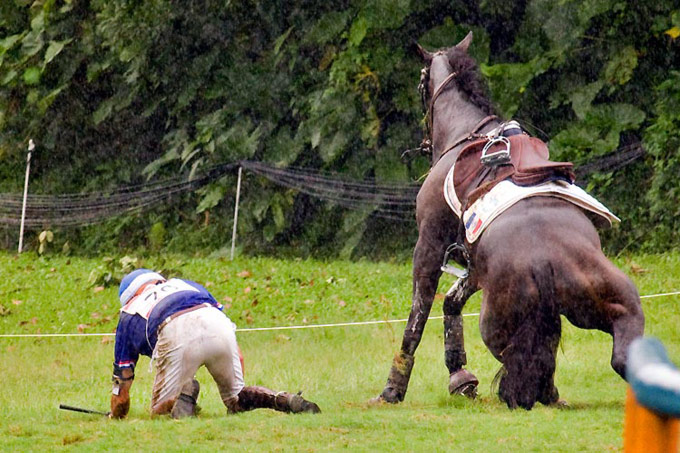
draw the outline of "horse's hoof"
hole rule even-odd
[[[451,395],[462,395],[472,399],[476,398],[477,394],[478,379],[471,373],[464,369],[458,371],[450,374],[448,390]]]
[[[559,409],[570,409],[571,407],[567,401],[562,399],[559,399],[553,403],[550,404],[550,408],[551,407]]]
[[[381,394],[376,397],[370,399],[368,404],[374,404],[389,403],[393,404],[400,403],[403,399],[403,395],[400,395],[394,388],[386,387]]]
[[[383,395],[379,395],[370,399],[369,398],[368,404],[371,405],[378,405],[385,404],[386,402],[382,396]]]

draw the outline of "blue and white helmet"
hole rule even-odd
[[[121,281],[119,289],[119,298],[122,306],[125,306],[126,304],[145,283],[158,280],[164,281],[166,279],[160,274],[151,270],[142,268],[133,271],[126,275]]]

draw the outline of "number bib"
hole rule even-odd
[[[148,320],[153,308],[164,299],[170,296],[178,293],[187,291],[196,292],[201,292],[180,279],[171,279],[163,283],[149,286],[139,295],[132,298],[130,302],[123,307],[120,311],[133,315],[137,314]]]

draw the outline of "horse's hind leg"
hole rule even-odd
[[[598,329],[608,333],[613,336],[613,345],[611,359],[611,367],[625,380],[627,351],[631,341],[644,334],[644,317],[637,289],[627,276],[610,262],[603,259],[604,264],[593,270],[589,269],[585,276],[572,286],[586,288],[590,291],[584,295],[580,294],[570,299],[574,302],[564,307],[564,313],[568,320],[578,327],[589,329]]]
[[[624,379],[626,379],[626,364],[628,347],[634,339],[643,335],[644,331],[644,318],[641,308],[637,314],[619,317],[613,323],[613,347],[611,361],[612,368]]]
[[[445,362],[449,372],[449,394],[461,394],[472,398],[476,397],[478,380],[473,374],[462,368],[466,363],[466,354],[464,346],[464,334],[462,312],[463,307],[471,295],[475,293],[477,289],[470,277],[457,280],[453,287],[447,293],[443,305],[443,310],[445,357]]]
[[[611,327],[611,332],[613,339],[613,345],[611,361],[612,368],[625,380],[626,378],[626,364],[628,348],[631,342],[636,338],[644,335],[644,317],[639,296],[636,289],[627,277],[622,276],[626,280],[621,280],[618,286],[622,284],[625,286],[618,291],[617,302],[608,304],[610,320],[612,318]]]

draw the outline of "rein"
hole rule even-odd
[[[418,87],[425,112],[425,124],[426,126],[425,135],[419,147],[414,149],[409,149],[402,154],[402,158],[410,154],[415,151],[425,154],[433,155],[432,135],[433,127],[433,111],[435,102],[439,96],[457,75],[457,72],[453,72],[447,76],[435,90],[429,105],[426,100],[427,80],[429,77],[429,69],[426,67],[421,70],[421,79]],[[496,115],[488,115],[476,124],[469,133],[456,140],[453,144],[443,151],[439,157],[439,160],[450,151],[465,142],[485,137],[478,132],[490,122],[498,118]],[[436,163],[432,161],[432,166]]]
[[[492,120],[498,119],[496,115],[489,115],[484,118],[476,124],[476,125],[468,134],[463,136],[454,142],[455,143],[443,151],[439,158],[440,159],[447,153],[461,144],[465,142],[485,137],[485,135],[477,133]]]

